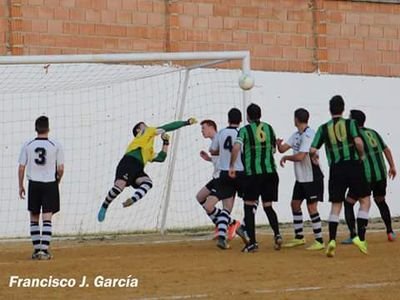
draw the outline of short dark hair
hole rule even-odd
[[[41,116],[37,118],[35,122],[35,129],[38,134],[44,134],[48,132],[49,130],[49,121],[48,117],[44,116]]]
[[[365,121],[366,121],[366,117],[365,113],[360,110],[351,110],[350,113],[350,118],[356,121],[357,125],[360,127],[364,127]]]
[[[251,122],[252,121],[257,121],[261,119],[261,108],[257,104],[251,103],[247,108],[247,114]]]
[[[237,124],[237,125],[241,123],[242,121],[242,115],[240,110],[236,108],[233,108],[229,110],[228,115],[228,122],[231,124]]]
[[[300,109],[295,110],[294,115],[297,120],[301,123],[308,123],[309,117],[309,113],[306,109],[302,108],[298,108]]]
[[[139,122],[133,127],[132,132],[134,136],[135,138],[139,132],[139,129],[142,124],[146,124],[142,121],[140,122]]]
[[[201,121],[200,125],[206,124],[207,125],[214,128],[217,132],[217,127],[216,123],[212,120],[208,119]]]
[[[344,110],[345,104],[343,99],[342,96],[338,95],[336,95],[332,97],[329,104],[330,106],[330,111],[332,115],[342,114]]]

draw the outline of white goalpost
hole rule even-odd
[[[39,115],[47,115],[50,120],[50,135],[64,145],[66,173],[60,186],[61,198],[61,210],[54,218],[54,233],[64,235],[119,233],[151,231],[185,230],[211,225],[207,217],[195,198],[196,193],[211,177],[212,165],[199,157],[200,150],[207,150],[210,142],[201,136],[200,126],[185,127],[173,132],[170,150],[166,162],[148,164],[145,170],[153,180],[153,189],[139,202],[128,208],[122,208],[121,203],[133,192],[131,188],[127,189],[111,205],[104,223],[98,223],[96,218],[97,212],[107,192],[113,183],[116,167],[132,137],[132,128],[139,120],[153,126],[159,126],[177,120],[185,120],[193,116],[200,120],[213,119],[221,129],[227,125],[227,111],[233,107],[241,108],[243,114],[251,93],[243,91],[238,84],[239,75],[250,73],[250,56],[248,51],[226,51],[218,52],[145,53],[0,57],[0,122],[1,138],[0,199],[0,238],[20,237],[29,236],[27,204],[18,198],[17,161],[21,145],[24,141],[35,137],[34,122]],[[238,200],[233,212],[234,217],[241,218],[241,204]],[[159,151],[161,144],[158,138],[154,150]]]

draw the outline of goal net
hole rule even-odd
[[[210,142],[202,137],[200,126],[187,126],[173,133],[170,149],[166,162],[148,164],[145,170],[153,180],[153,188],[142,200],[127,208],[122,208],[121,202],[133,194],[133,190],[129,187],[111,205],[104,222],[99,224],[96,217],[98,210],[106,194],[113,184],[116,167],[132,137],[132,128],[139,120],[155,127],[179,119],[185,120],[193,116],[199,120],[214,119],[220,128],[227,126],[227,113],[230,108],[237,107],[243,111],[248,93],[242,91],[238,85],[238,79],[243,70],[248,72],[249,57],[247,52],[204,53],[170,53],[17,57],[0,57],[0,111],[1,133],[0,204],[0,238],[27,236],[29,223],[26,200],[18,200],[17,160],[23,142],[35,137],[34,122],[39,115],[47,115],[50,120],[50,136],[62,144],[65,152],[65,174],[60,186],[61,210],[54,217],[54,233],[69,235],[155,231],[195,228],[210,225],[209,220],[195,198],[196,193],[211,178],[212,165],[199,157],[200,150],[207,150]],[[241,202],[237,201],[233,214],[241,218]],[[155,151],[161,148],[160,139],[156,139]]]

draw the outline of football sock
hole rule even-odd
[[[264,207],[264,210],[266,214],[270,225],[274,233],[274,236],[276,236],[280,235],[279,229],[279,225],[277,216],[272,206],[267,206],[269,207]]]
[[[369,218],[368,212],[363,211],[359,210],[358,214],[357,219],[358,235],[360,240],[363,241],[365,240],[366,229],[368,224],[368,216]]]
[[[30,233],[33,246],[35,251],[39,251],[41,248],[40,228],[38,222],[31,222],[30,225]]]
[[[153,187],[152,181],[151,180],[147,180],[143,182],[139,185],[139,186],[135,191],[134,195],[131,197],[134,202],[136,202],[144,197],[149,190]]]
[[[350,237],[353,238],[356,236],[356,222],[355,218],[354,209],[353,210],[354,205],[346,201],[344,203],[344,210],[345,218],[348,228],[350,232]]]
[[[301,210],[300,212],[292,212],[293,216],[293,223],[295,235],[295,239],[302,239],[304,238],[303,227],[303,218]]]
[[[226,235],[228,226],[231,220],[229,211],[225,209],[223,209],[217,217],[217,224],[216,224],[218,228],[218,237],[221,238],[226,239]]]
[[[321,243],[323,243],[322,233],[322,229],[320,216],[318,212],[314,214],[311,214],[310,217],[312,222],[312,226],[315,239],[316,240]]]
[[[391,221],[391,214],[388,206],[386,202],[387,201],[381,201],[376,203],[379,209],[382,219],[384,222],[386,227],[387,233],[393,232]]]
[[[114,185],[113,188],[111,188],[106,197],[105,200],[102,205],[106,210],[108,207],[111,203],[122,191],[118,186]]]
[[[331,214],[329,218],[329,240],[336,240],[337,229],[339,221],[339,217],[340,216]]]
[[[250,239],[250,244],[252,244],[256,243],[255,228],[255,221],[254,206],[252,205],[244,204],[244,215],[245,225],[246,231]]]
[[[42,234],[41,249],[46,252],[47,252],[50,245],[51,240],[52,236],[52,222],[50,221],[43,221]]]

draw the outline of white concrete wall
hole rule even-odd
[[[35,118],[41,114],[49,114],[51,125],[51,135],[64,144],[66,155],[66,172],[61,187],[61,212],[55,216],[55,232],[60,233],[90,233],[157,229],[160,225],[161,213],[165,199],[168,164],[150,164],[146,170],[154,182],[154,189],[140,202],[124,210],[119,204],[132,191],[127,191],[113,203],[103,224],[98,224],[96,219],[97,211],[113,180],[116,166],[130,140],[132,125],[141,120],[156,125],[163,124],[176,118],[182,76],[180,72],[138,80],[138,74],[150,74],[161,70],[145,69],[139,67],[101,66],[74,67],[52,66],[45,75],[41,66],[34,66],[27,69],[0,69],[0,86],[3,92],[0,96],[1,139],[0,146],[2,153],[0,164],[0,236],[27,236],[29,222],[25,201],[18,200],[17,171],[17,161],[20,148],[24,141],[34,136],[33,125]],[[293,111],[299,107],[307,108],[311,114],[310,126],[315,127],[329,119],[328,102],[332,95],[341,94],[345,99],[347,112],[352,108],[360,108],[367,113],[367,125],[378,130],[393,150],[395,160],[399,157],[399,140],[394,138],[399,130],[396,120],[400,105],[397,99],[400,86],[400,78],[362,77],[260,72],[254,72],[256,85],[251,92],[252,101],[262,106],[263,119],[271,124],[279,137],[287,138],[295,129],[293,125]],[[181,138],[177,154],[177,161],[168,213],[167,228],[194,227],[210,223],[195,199],[195,194],[209,179],[212,169],[211,165],[199,159],[199,151],[208,147],[208,142],[201,137],[199,125],[181,129]],[[203,70],[194,72],[190,80],[184,117],[196,116],[200,120],[207,118],[215,119],[221,129],[226,124],[226,112],[233,106],[242,108],[242,94],[237,84],[239,71]],[[290,162],[285,169],[279,167],[280,183],[279,202],[276,206],[280,222],[291,221],[289,202],[294,178]],[[395,196],[400,192],[397,180],[388,184],[388,202],[394,215],[400,215],[400,205]],[[242,217],[242,203],[238,198],[233,214],[237,219]],[[322,219],[327,219],[330,205],[326,202],[320,205]],[[257,217],[258,223],[266,223],[266,216],[260,209]],[[323,154],[321,161],[327,175],[326,161]],[[379,216],[374,206],[370,215]],[[158,140],[156,149],[161,148]],[[280,154],[275,156],[278,163]]]

